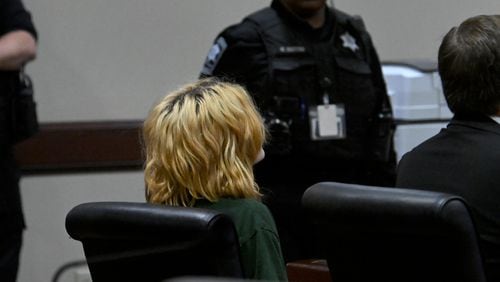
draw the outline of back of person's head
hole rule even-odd
[[[253,176],[253,165],[265,141],[266,132],[262,119],[252,99],[242,87],[232,83],[222,82],[212,78],[189,84],[165,96],[151,111],[144,124],[143,135],[146,157],[145,171],[146,195],[149,202],[180,206],[192,206],[197,198],[215,201],[223,197],[236,198],[260,198],[260,193]]]
[[[451,112],[458,113],[494,115],[498,113],[500,108],[500,15],[480,15],[466,20],[457,27],[453,27],[445,36],[439,49],[438,60],[439,73],[441,77],[445,97]]]

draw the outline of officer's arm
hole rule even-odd
[[[372,73],[372,78],[378,99],[377,104],[377,108],[374,114],[374,125],[372,129],[371,144],[371,149],[374,161],[371,173],[372,183],[385,186],[393,186],[395,182],[396,156],[394,149],[393,134],[394,136],[394,123],[392,109],[381,67],[380,60],[370,38],[368,47],[369,49],[369,60]]]
[[[34,59],[36,55],[36,43],[34,38],[29,32],[22,30],[10,32],[0,37],[0,70],[17,70],[21,68],[25,63]]]
[[[3,0],[0,9],[0,25],[3,31],[0,37],[0,70],[16,70],[18,69],[27,62],[34,59],[36,54],[36,40],[37,34],[34,26],[31,20],[31,15],[24,7],[21,1],[15,0]]]
[[[225,30],[215,39],[214,43],[209,51],[199,77],[208,77],[213,76],[222,77],[238,83],[242,84],[251,90],[251,88],[257,89],[254,85],[265,72],[267,68],[263,67],[267,64],[267,58],[264,47],[257,31],[250,23],[243,22],[243,23],[230,27]]]
[[[370,65],[372,72],[373,79],[374,83],[378,96],[382,98],[380,109],[386,107],[392,114],[392,109],[390,103],[389,97],[388,96],[386,84],[383,76],[381,64],[376,50],[372,44],[370,47]]]

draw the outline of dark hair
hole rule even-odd
[[[466,20],[457,27],[453,27],[445,36],[439,49],[438,60],[438,67],[442,82],[444,94],[450,110],[455,113],[480,114],[493,115],[499,112],[500,100],[500,15],[480,15]]]

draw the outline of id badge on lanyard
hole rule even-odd
[[[346,137],[345,120],[345,110],[343,104],[331,104],[329,101],[329,96],[325,93],[323,97],[323,104],[311,106],[309,108],[310,130],[311,140],[320,140],[343,139]]]

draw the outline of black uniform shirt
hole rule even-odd
[[[333,179],[354,182],[393,185],[395,164],[392,142],[392,137],[383,137],[384,141],[379,142],[379,133],[383,131],[376,120],[381,112],[385,111],[391,113],[385,86],[378,57],[367,32],[362,30],[366,40],[362,39],[360,34],[352,26],[340,25],[330,9],[325,9],[325,24],[319,28],[313,28],[306,22],[301,20],[289,12],[280,2],[275,0],[271,5],[283,22],[302,38],[306,38],[305,43],[313,47],[333,41],[338,57],[347,58],[344,65],[356,71],[357,65],[348,60],[353,56],[355,61],[363,62],[371,76],[369,93],[363,92],[358,83],[354,82],[360,76],[354,75],[345,79],[339,79],[340,87],[344,89],[344,93],[338,93],[337,99],[354,99],[348,110],[351,115],[347,128],[357,141],[346,141],[339,146],[324,147],[324,159],[320,161],[310,161],[318,165],[310,165],[306,167],[316,171],[310,174],[323,175],[317,179]],[[245,86],[254,97],[260,109],[266,114],[270,92],[270,86],[276,81],[271,81],[269,69],[270,59],[257,25],[248,19],[227,28],[218,36],[207,57],[200,76],[204,77],[209,76],[225,77]],[[353,50],[342,46],[343,42],[340,37],[346,30],[354,37],[358,48]],[[391,160],[371,162],[366,160],[386,158],[377,156],[392,154]],[[366,125],[367,119],[373,120],[373,125],[369,129],[356,126],[361,123]],[[372,181],[360,176],[367,174],[380,180]],[[260,166],[270,163],[270,154]],[[288,167],[293,166],[294,161],[284,160]],[[317,147],[322,145],[330,142],[316,142]],[[324,173],[317,171],[318,166],[324,168]],[[329,61],[323,61],[318,57],[320,63],[329,64]],[[316,98],[311,104],[316,104],[320,100]],[[341,174],[346,176],[342,178],[337,177]],[[349,70],[343,73],[349,75]],[[279,165],[272,165],[274,169]],[[331,155],[338,156],[332,159]],[[390,131],[385,130],[385,134]]]

